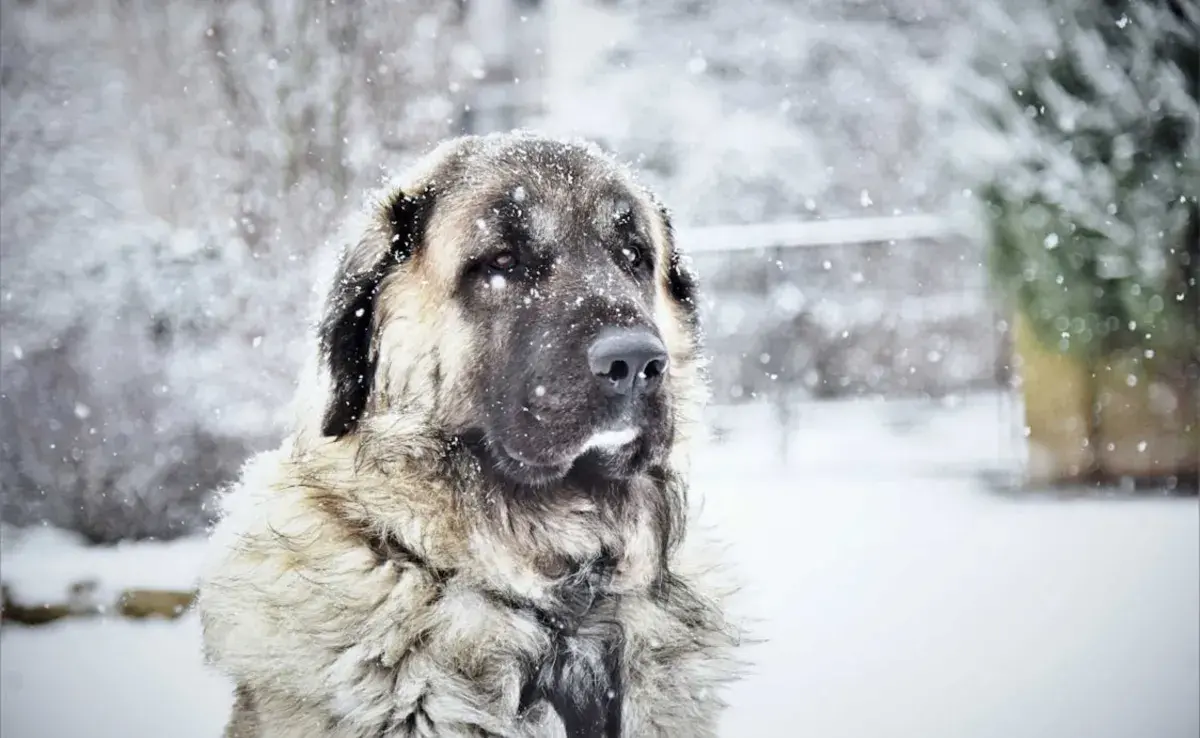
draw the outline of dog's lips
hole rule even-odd
[[[604,455],[619,455],[627,453],[632,444],[643,435],[642,429],[632,425],[622,425],[612,428],[593,432],[583,440],[564,453],[535,459],[503,442],[497,444],[498,450],[512,462],[529,469],[540,475],[558,473],[565,474],[573,463],[586,454],[593,453]]]
[[[622,478],[628,475],[632,465],[640,467],[642,458],[649,452],[649,444],[653,443],[653,429],[629,422],[607,423],[597,426],[603,430],[593,430],[582,439],[569,441],[563,445],[549,444],[543,449],[523,448],[507,439],[483,433],[483,449],[491,460],[490,465],[494,471],[514,482],[535,487],[552,485],[571,474],[573,469],[587,470],[584,474],[595,474],[608,478]]]
[[[495,460],[497,470],[505,476],[527,484],[550,484],[566,476],[574,462],[573,459],[558,461],[549,461],[535,460],[520,452],[512,449],[503,442],[489,443],[490,454]]]
[[[570,461],[535,461],[522,453],[511,448],[507,444],[499,443],[500,449],[504,455],[514,462],[523,466],[538,469],[552,469],[564,466],[569,466]]]

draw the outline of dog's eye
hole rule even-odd
[[[636,266],[641,263],[642,257],[641,250],[636,246],[630,245],[622,247],[621,251],[622,255],[630,266]]]
[[[517,257],[512,251],[504,251],[493,256],[489,262],[490,267],[498,271],[509,271],[515,267],[517,263]]]

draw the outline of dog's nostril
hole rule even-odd
[[[607,373],[603,375],[609,379],[618,382],[626,378],[629,374],[629,369],[627,363],[621,360],[616,360],[611,365]]]
[[[666,350],[661,340],[651,331],[644,329],[611,329],[602,334],[588,348],[587,357],[592,373],[605,380],[604,385],[608,391],[623,395],[645,392],[653,392],[658,386],[668,361]]]

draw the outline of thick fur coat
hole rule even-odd
[[[199,598],[207,655],[237,686],[227,738],[384,738],[452,736],[716,736],[724,686],[739,675],[739,630],[725,616],[730,587],[714,554],[687,525],[686,449],[703,401],[693,283],[673,243],[666,211],[626,170],[592,147],[521,134],[456,139],[441,146],[369,212],[354,246],[344,251],[324,305],[313,356],[298,391],[298,425],[279,448],[251,459],[238,482],[226,492]],[[614,325],[661,338],[665,375],[629,401],[572,358]],[[596,449],[601,417],[635,424],[637,441]]]

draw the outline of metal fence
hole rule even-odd
[[[877,395],[939,395],[1002,385],[1008,379],[1007,325],[991,297],[981,244],[948,219],[929,215],[905,216],[680,229],[677,238],[700,274],[704,299],[702,307],[715,396],[717,403],[737,403],[759,399]]]

